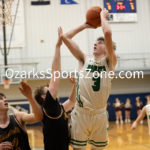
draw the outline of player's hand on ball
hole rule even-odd
[[[85,28],[87,28],[94,29],[98,27],[93,27],[93,26],[85,22],[84,24]]]
[[[108,19],[109,14],[107,9],[105,8],[104,7],[100,13],[100,16],[105,18]]]

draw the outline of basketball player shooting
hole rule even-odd
[[[85,23],[70,31],[66,33],[61,35],[63,41],[73,55],[79,62],[79,71],[82,71],[83,74],[86,74],[87,69],[90,69],[90,78],[81,78],[79,73],[78,83],[77,88],[77,102],[73,111],[71,115],[71,144],[75,150],[85,150],[86,144],[89,143],[92,150],[102,150],[108,143],[108,132],[107,134],[108,120],[106,110],[107,100],[110,94],[111,84],[111,78],[99,78],[101,77],[95,78],[93,76],[93,72],[96,71],[100,72],[103,71],[109,72],[110,71],[115,71],[115,67],[117,62],[117,59],[114,51],[115,47],[112,40],[112,32],[107,20],[108,16],[108,11],[103,8],[100,14],[101,22],[102,29],[104,34],[104,38],[102,37],[98,38],[95,44],[94,43],[93,58],[89,59],[88,57],[79,47],[72,39],[75,35],[85,29],[93,27],[86,23]]]

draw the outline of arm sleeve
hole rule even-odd
[[[43,107],[47,114],[51,116],[51,117],[55,117],[59,116],[61,111],[61,107],[57,99],[56,100],[54,99],[53,98],[50,93],[51,92],[47,91],[45,100],[43,104]]]

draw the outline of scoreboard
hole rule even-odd
[[[110,16],[109,14],[109,21],[114,22],[136,22],[137,20],[137,15],[136,0],[104,0],[104,8],[106,8],[109,12]]]

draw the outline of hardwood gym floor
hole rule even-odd
[[[130,130],[130,128],[131,124],[116,125],[115,122],[110,122],[109,137],[109,146],[103,150],[149,150],[150,148],[150,136],[148,133],[148,128],[146,120],[145,121],[143,125],[139,125],[137,129],[133,131]],[[30,144],[32,146],[33,150],[43,150],[43,145],[42,130],[41,126],[38,126],[34,127],[27,127],[29,136]],[[87,147],[87,150],[89,150],[89,144]],[[70,149],[71,150],[72,150],[71,146]]]

